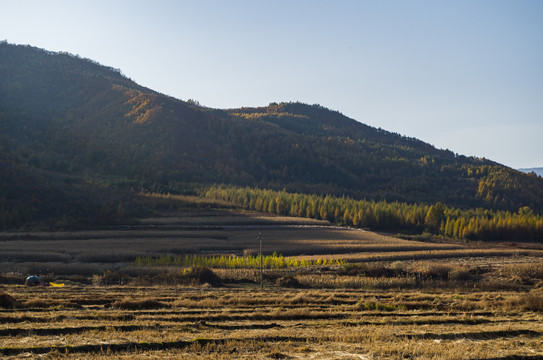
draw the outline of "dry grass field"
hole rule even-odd
[[[326,222],[302,218],[277,217],[251,213],[226,211],[191,212],[167,214],[161,217],[142,219],[140,225],[88,231],[13,233],[0,233],[0,265],[4,272],[69,274],[75,271],[84,275],[131,262],[138,256],[158,256],[188,254],[233,254],[239,256],[258,253],[258,233],[263,235],[263,250],[266,255],[276,252],[286,256],[344,259],[348,261],[393,261],[397,260],[482,257],[495,256],[507,258],[513,256],[542,256],[543,249],[523,249],[516,246],[494,246],[430,240],[408,240],[361,230],[335,227]]]
[[[286,256],[331,256],[339,254],[348,257],[355,257],[364,254],[389,253],[409,251],[426,252],[433,250],[457,250],[465,246],[457,244],[431,243],[412,241],[381,235],[366,231],[333,227],[326,222],[309,219],[267,216],[251,213],[220,211],[204,211],[170,214],[158,218],[142,219],[141,225],[121,228],[71,232],[0,233],[0,264],[5,271],[28,273],[38,272],[65,275],[76,271],[85,275],[132,261],[139,255],[156,256],[187,254],[234,254],[239,256],[258,253],[258,234],[262,233],[264,253],[270,254],[275,251]]]
[[[119,287],[102,287],[28,288],[17,286],[8,289],[14,305],[0,310],[0,353],[4,358],[143,359],[155,358],[200,359],[506,359],[526,358],[533,359],[543,358],[543,313],[525,309],[527,296],[515,292],[447,291],[304,290],[290,290],[273,287],[265,290],[242,288]]]
[[[250,213],[222,211],[203,211],[170,214],[143,220],[139,226],[76,232],[0,233],[0,356],[4,358],[143,359],[155,358],[200,359],[543,359],[543,249],[531,244],[471,244],[422,237],[412,240],[360,230],[333,227],[324,222],[305,219],[273,217]],[[141,266],[133,261],[139,256],[158,257],[184,255],[254,255],[257,251],[259,233],[264,238],[264,254],[279,253],[288,257],[312,259],[316,265],[264,270],[264,290],[260,289],[258,269],[213,268],[211,273],[170,266]],[[35,273],[46,281],[65,282],[65,287],[24,287],[24,277]],[[326,259],[342,259],[343,265],[318,265]]]

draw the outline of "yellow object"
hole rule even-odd
[[[57,287],[64,287],[64,283],[59,284],[51,282],[50,283],[49,282],[50,286]]]

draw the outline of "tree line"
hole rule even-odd
[[[233,255],[225,256],[185,255],[173,256],[169,255],[156,257],[148,256],[141,256],[137,257],[134,263],[139,266],[169,266],[192,267],[201,267],[231,269],[256,269],[260,267],[261,261],[260,255],[254,255],[237,256]],[[287,258],[275,252],[272,255],[262,255],[262,264],[265,269],[274,269],[293,268],[320,265],[345,265],[345,261],[338,259],[324,259],[320,258],[314,260],[302,258]]]
[[[204,196],[209,199],[227,201],[246,209],[286,216],[299,216],[317,219],[327,220],[336,225],[378,230],[399,231],[414,233],[428,232],[435,235],[441,235],[452,238],[481,241],[520,241],[543,242],[543,217],[528,207],[522,207],[516,212],[478,208],[465,210],[446,206],[439,202],[433,205],[367,200],[358,200],[348,197],[313,195],[261,189],[249,187],[237,187],[221,185],[213,185],[205,191]]]

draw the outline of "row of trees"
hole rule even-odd
[[[23,224],[32,220],[32,213],[31,209],[27,207],[23,207],[11,209],[0,207],[0,230],[4,230],[18,228],[22,226]]]
[[[245,188],[215,185],[207,189],[204,196],[210,199],[228,201],[246,209],[288,216],[299,216],[327,220],[335,224],[379,230],[389,230],[415,232],[427,231],[433,234],[462,239],[490,241],[534,241],[543,242],[543,217],[535,213],[528,207],[524,207],[515,212],[480,209],[463,210],[456,208],[447,207],[439,202],[433,205],[396,202],[357,200],[347,197],[310,195],[245,187]]]
[[[135,261],[135,265],[146,266],[170,266],[220,268],[229,269],[252,268],[256,269],[260,267],[261,261],[260,256],[247,255],[242,257],[233,255],[227,256],[212,256],[196,255],[174,256],[169,255],[159,257],[143,256],[137,257]],[[267,269],[278,269],[304,267],[318,265],[345,265],[344,260],[324,259],[319,258],[315,260],[294,258],[287,258],[274,252],[272,255],[263,255],[262,260],[263,267]]]

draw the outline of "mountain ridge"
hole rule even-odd
[[[422,141],[368,126],[322,106],[297,103],[272,103],[267,106],[232,109],[211,109],[177,99],[146,88],[125,77],[118,70],[64,53],[54,53],[28,46],[11,45],[5,42],[0,44],[0,145],[13,169],[35,173],[50,171],[68,179],[98,176],[115,176],[144,187],[174,192],[191,184],[223,183],[308,193],[326,194],[378,200],[433,203],[440,202],[464,208],[479,207],[514,210],[527,205],[538,211],[543,208],[543,181],[488,160],[458,155],[448,150],[440,150]],[[5,176],[1,194],[5,199],[5,188],[15,189]]]
[[[525,168],[517,169],[520,171],[526,173],[532,173],[532,172],[538,175],[539,176],[543,177],[543,167],[534,167],[532,168]]]

